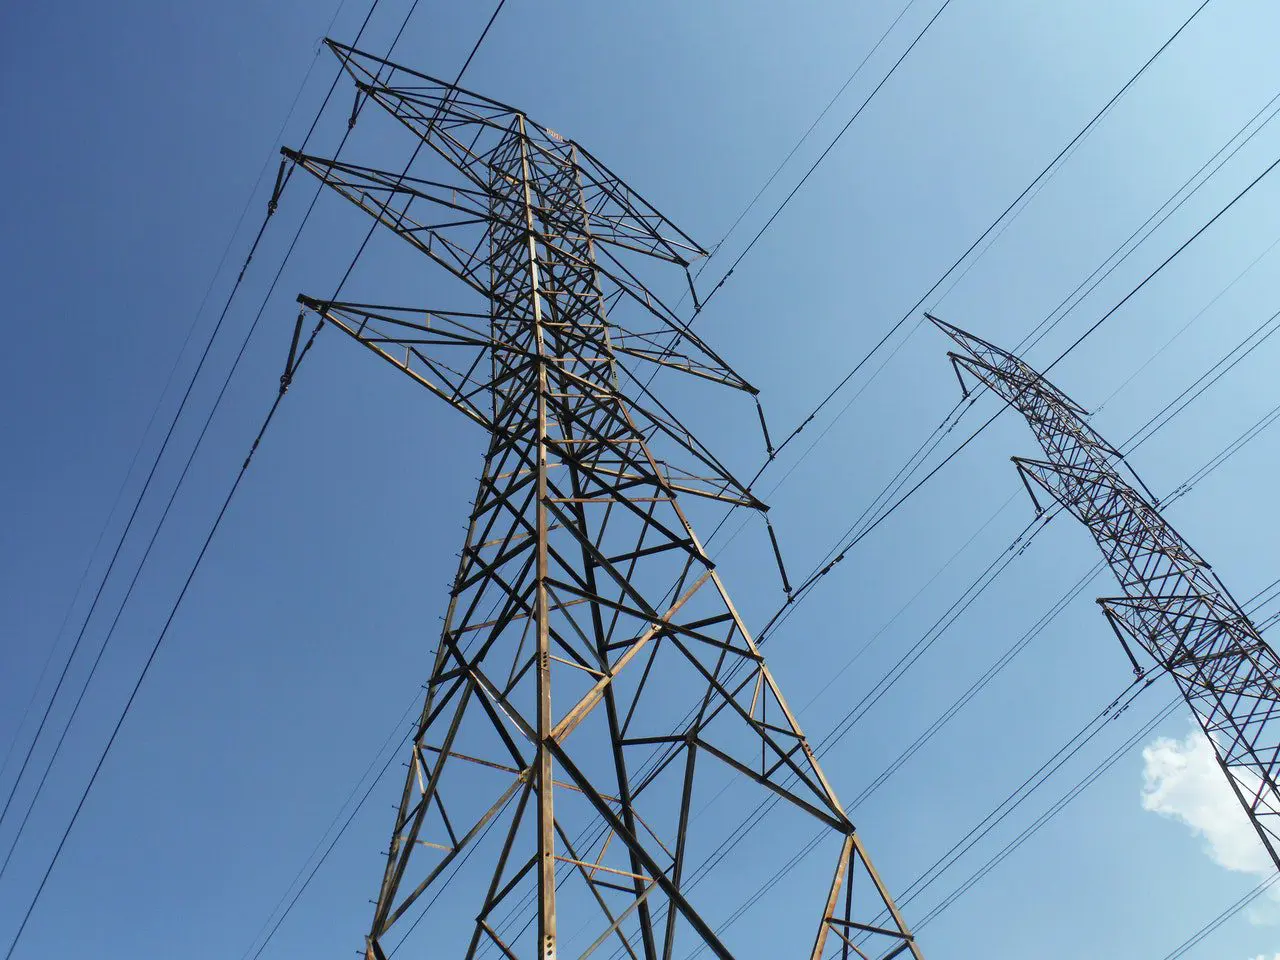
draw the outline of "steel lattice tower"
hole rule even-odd
[[[1161,515],[1156,501],[1119,451],[1106,442],[1084,419],[1085,411],[1018,357],[943,321],[929,318],[965,351],[949,355],[959,375],[961,368],[991,389],[1026,418],[1048,459],[1013,459],[1033,500],[1039,487],[1089,528],[1125,595],[1097,600],[1139,675],[1143,672],[1130,640],[1170,674],[1211,743],[1225,775],[1273,861],[1280,869],[1280,660],[1213,570]]]
[[[922,957],[681,506],[682,499],[701,498],[758,509],[762,506],[650,391],[628,363],[657,365],[752,394],[755,390],[680,321],[634,272],[645,262],[685,267],[705,252],[589,153],[511,107],[330,41],[359,92],[409,130],[444,174],[431,180],[284,151],[287,158],[351,201],[459,281],[479,303],[473,310],[373,306],[300,297],[299,301],[488,431],[489,445],[409,761],[366,948],[368,960],[385,959],[414,907],[443,891],[457,907],[431,930],[436,953],[552,959],[566,937],[633,958],[671,960],[677,947],[708,947],[721,958],[734,956],[691,901],[686,865],[699,786],[714,771],[751,780],[831,830],[835,872],[814,897],[809,957]],[[486,874],[478,888],[448,881],[475,855]],[[794,851],[756,843],[756,853],[785,861]],[[499,931],[514,916],[514,934]]]

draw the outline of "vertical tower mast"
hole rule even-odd
[[[1155,499],[1117,451],[1085,422],[1083,409],[1017,357],[957,327],[930,317],[964,352],[949,354],[958,374],[963,369],[1000,396],[1026,418],[1048,459],[1013,459],[1034,501],[1036,487],[1046,492],[1088,527],[1120,583],[1124,595],[1098,601],[1138,673],[1142,672],[1129,640],[1171,675],[1212,745],[1222,770],[1273,861],[1280,868],[1280,661],[1213,570],[1161,515]]]
[[[686,266],[705,252],[589,153],[510,107],[342,45],[330,43],[360,91],[415,135],[445,174],[433,180],[284,151],[285,155],[443,268],[479,301],[473,309],[401,308],[299,298],[302,303],[485,429],[489,437],[485,461],[412,749],[366,949],[368,960],[384,960],[418,910],[444,894],[455,907],[431,931],[436,954],[554,959],[564,946],[585,957],[601,947],[634,960],[671,960],[677,948],[704,945],[720,958],[735,956],[690,898],[689,840],[708,771],[745,778],[783,798],[793,810],[831,830],[836,876],[814,892],[810,959],[922,957],[687,518],[681,497],[764,508],[657,398],[630,365],[658,366],[752,394],[755,390],[682,323],[637,275],[645,261]],[[474,857],[486,876],[477,887],[453,879]],[[765,845],[750,852],[784,863],[792,853]]]

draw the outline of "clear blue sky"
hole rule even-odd
[[[482,450],[474,430],[347,343],[326,336],[297,380],[181,611],[22,941],[26,956],[239,958],[425,677]],[[58,629],[220,256],[333,12],[333,3],[21,5],[3,11],[3,213],[7,337],[0,358],[5,517],[0,575],[0,749],[8,747],[51,644],[71,644]],[[1196,6],[1187,0],[1084,0],[1069,4],[956,0],[699,319],[701,333],[761,390],[776,434],[789,427],[862,355]],[[901,3],[509,3],[466,81],[587,145],[704,245],[713,244],[900,9]],[[1280,8],[1263,0],[1215,0],[935,308],[944,317],[1012,346],[1280,88]],[[1144,757],[1136,750],[920,934],[928,957],[1162,957],[1258,878],[1222,867],[1183,822],[1143,809]],[[1007,416],[846,559],[765,650],[811,737],[821,739],[1031,517],[1007,456],[1037,453],[1024,425]],[[1115,590],[1104,577],[854,816],[891,887],[902,889],[1125,685],[1128,665],[1091,599]],[[278,287],[93,687],[0,890],[0,941],[6,944],[275,387],[301,290],[326,294],[363,234],[363,224],[327,197]],[[1276,308],[1276,251],[1198,314],[1280,235],[1280,179],[1265,182],[1054,371],[1057,383],[1094,409],[1190,320],[1195,322],[1099,412],[1094,424],[1117,444]],[[940,335],[920,329],[844,413],[811,426],[795,452],[833,423],[811,455],[765,475],[773,516],[794,575],[811,567],[958,398]],[[1097,559],[1089,537],[1057,520],[824,761],[839,794],[850,799]],[[1280,434],[1265,434],[1170,510],[1175,523],[1243,599],[1280,575],[1274,481]],[[380,784],[263,956],[342,955],[361,946],[399,784],[399,767]],[[1147,484],[1164,494],[1280,399],[1269,340],[1133,457]],[[1048,362],[1280,153],[1279,121],[1268,126],[1030,355]],[[1154,713],[1173,691],[1158,685],[906,912],[914,921]],[[703,276],[714,279],[938,5],[920,0]],[[424,2],[397,49],[402,62],[451,77],[492,7]],[[289,190],[210,362],[225,371],[311,192],[300,177]],[[752,523],[718,558],[748,621],[759,624],[781,598],[766,540]],[[761,457],[751,408],[727,401],[686,411],[711,446],[748,477]],[[1245,960],[1280,953],[1280,928],[1264,912],[1237,918],[1188,957]],[[366,258],[349,288],[361,300],[414,289],[410,260],[391,252]],[[283,140],[298,144],[334,73],[327,53],[317,61]],[[1018,496],[834,684],[824,684],[1013,495]],[[763,911],[735,928],[762,956],[796,954]],[[265,204],[262,185],[210,299],[221,304]],[[366,46],[384,51],[407,3],[384,0]],[[351,92],[341,87],[315,147],[330,152],[342,131]],[[749,891],[728,878],[709,897],[723,915]],[[351,39],[366,7],[350,0],[333,31]],[[353,144],[351,159],[397,166],[369,142]],[[1156,733],[1182,739],[1188,718],[1180,711]],[[192,403],[207,410],[217,383],[203,380]],[[95,649],[110,618],[98,615],[85,641]],[[184,457],[195,435],[187,421],[174,440]],[[781,894],[770,910],[813,912]],[[180,464],[168,460],[157,477],[166,491]],[[215,317],[206,310],[195,331],[202,343]]]

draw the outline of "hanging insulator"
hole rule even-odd
[[[285,393],[290,386],[296,362],[302,327],[305,317],[305,310],[300,310],[295,325],[284,373],[280,377],[280,394]]]
[[[754,398],[759,421],[767,452],[768,459],[774,459],[776,452],[771,440],[770,434],[768,429],[764,412],[757,395]]]
[[[272,194],[268,204],[268,217],[274,214],[278,207],[278,203],[283,189],[288,161],[283,159],[280,163]]]
[[[766,527],[780,575],[782,581],[784,592],[789,598],[792,592],[792,588],[785,567],[777,538],[771,521],[766,514],[765,519]]]

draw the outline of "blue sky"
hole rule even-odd
[[[203,566],[26,932],[21,950],[46,955],[237,957],[243,952],[424,680],[481,454],[481,438],[458,418],[336,337],[323,337],[297,380]],[[200,343],[215,319],[201,299],[303,77],[315,63],[283,141],[297,145],[334,72],[317,50],[332,4],[75,4],[0,12],[10,44],[0,96],[11,146],[3,155],[8,347],[0,357],[6,513],[1,590],[0,749],[13,737],[51,645],[65,652],[74,633],[58,631],[90,556],[92,584],[106,560],[92,551],[123,482],[130,503],[142,476],[125,474],[194,317]],[[1003,0],[957,0],[716,296],[698,330],[761,391],[775,434],[785,432],[889,327],[1198,4],[1136,0],[1049,5]],[[699,241],[713,245],[896,14],[902,4],[537,4],[510,0],[466,81],[587,145]],[[1259,879],[1178,710],[1085,793],[920,934],[927,956],[1162,957]],[[1001,344],[1015,344],[1280,88],[1274,45],[1280,10],[1262,0],[1215,0],[953,287],[927,306]],[[851,553],[765,650],[811,738],[821,739],[1031,518],[1008,456],[1037,453],[1026,427],[1008,415]],[[1129,682],[1126,661],[1091,599],[1115,589],[1103,576],[854,817],[890,886],[904,888]],[[7,942],[275,388],[301,290],[328,292],[363,235],[362,223],[327,197],[285,272],[118,631],[10,869],[0,880],[0,939]],[[1054,371],[1054,379],[1119,443],[1274,310],[1280,180],[1266,180]],[[793,575],[813,565],[958,399],[942,336],[919,328],[841,416],[823,418],[761,483]],[[945,632],[927,656],[823,759],[838,793],[850,799],[1097,560],[1088,535],[1059,519]],[[1169,510],[1172,520],[1242,598],[1280,576],[1274,548],[1280,512],[1270,488],[1280,440],[1265,433]],[[398,786],[399,769],[381,782],[263,955],[340,954],[361,944]],[[1139,450],[1132,462],[1153,490],[1164,494],[1279,401],[1269,340]],[[1273,121],[1065,320],[1029,359],[1049,362],[1279,154],[1280,128]],[[1154,714],[1173,692],[1158,684],[906,912],[916,919]],[[703,280],[717,277],[935,8],[920,0],[709,267]],[[206,411],[311,193],[296,179],[274,220],[191,403]],[[403,63],[452,76],[491,7],[422,3],[397,49]],[[749,405],[671,386],[702,437],[743,475],[762,457]],[[764,532],[753,522],[716,556],[747,621],[759,625],[781,598]],[[1280,951],[1280,906],[1233,920],[1188,956],[1251,959]],[[379,246],[351,280],[362,298],[415,290],[411,259]],[[262,182],[209,301],[221,304],[267,200]],[[370,27],[369,49],[385,50],[407,4],[386,0]],[[325,153],[340,138],[351,96],[342,87],[314,142]],[[750,914],[738,935],[781,953],[767,914]],[[352,158],[395,166],[374,137],[353,141]],[[351,39],[365,8],[344,6],[333,33]],[[713,896],[727,913],[748,891],[728,881]],[[199,424],[185,421],[174,441],[184,458]],[[165,460],[156,481],[167,491],[182,461]],[[85,639],[95,649],[110,619],[98,614]],[[823,686],[874,635],[875,640],[834,684]],[[177,360],[180,384],[196,362],[190,349]],[[143,546],[131,540],[121,560],[130,571]],[[807,910],[780,893],[776,910]],[[103,597],[114,614],[122,582]],[[995,411],[988,398],[965,423]]]

